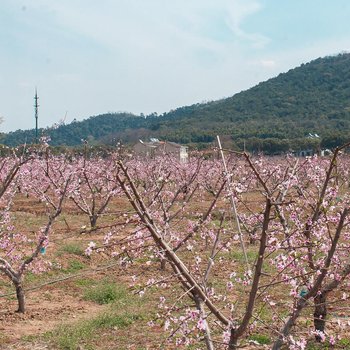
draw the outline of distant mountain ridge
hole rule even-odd
[[[159,116],[155,113],[145,117],[126,113],[105,114],[88,118],[82,121],[59,126],[55,129],[40,130],[41,132],[50,135],[52,145],[79,145],[82,139],[87,139],[92,143],[114,143],[118,140],[128,143],[134,143],[140,138],[156,137],[162,139],[188,144],[204,145],[213,141],[216,134],[224,135],[235,147],[242,148],[243,142],[249,149],[260,149],[270,153],[294,149],[300,149],[310,147],[332,147],[350,139],[350,54],[345,53],[339,55],[320,58],[288,71],[228,98],[203,104],[181,107]],[[2,143],[12,146],[34,139],[34,130],[20,131],[21,130],[3,135]],[[308,135],[318,134],[321,138],[313,138]]]

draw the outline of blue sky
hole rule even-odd
[[[0,115],[4,120],[0,127],[0,131],[34,128],[33,97],[37,86],[39,97],[39,126],[46,127],[58,122],[66,116],[66,123],[102,113],[124,111],[148,114],[154,112],[162,113],[181,106],[230,96],[315,58],[350,50],[350,1],[345,0],[95,0],[0,0]]]

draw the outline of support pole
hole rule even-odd
[[[227,182],[229,190],[230,199],[232,208],[236,222],[237,227],[239,235],[240,242],[247,267],[247,272],[249,273],[251,272],[248,260],[245,246],[242,233],[238,216],[234,198],[233,194],[233,190],[231,180],[231,176],[229,176],[225,159],[223,151],[221,144],[220,138],[217,134],[217,140],[224,169],[225,174],[227,177]]]

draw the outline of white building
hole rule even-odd
[[[183,162],[187,162],[188,158],[188,147],[172,142],[164,141],[160,141],[157,139],[150,139],[150,142],[144,142],[141,140],[133,147],[135,155],[140,156],[148,157],[152,158],[156,156],[166,155],[172,155],[176,157],[179,161]]]

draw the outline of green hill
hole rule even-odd
[[[204,145],[213,141],[216,134],[225,135],[225,140],[231,140],[232,144],[242,148],[244,141],[248,149],[258,149],[272,153],[292,149],[300,149],[319,146],[331,148],[350,139],[350,54],[340,54],[336,56],[320,58],[289,71],[229,98],[202,104],[182,107],[159,116],[155,114],[144,117],[127,114],[108,114],[92,117],[86,120],[61,126],[53,130],[41,130],[50,136],[53,144],[77,145],[85,138],[93,142],[112,143],[119,139],[133,144],[138,138],[156,137],[182,143]],[[33,139],[34,131],[18,131],[4,135],[3,144],[14,145]],[[320,138],[314,137],[316,133]]]

